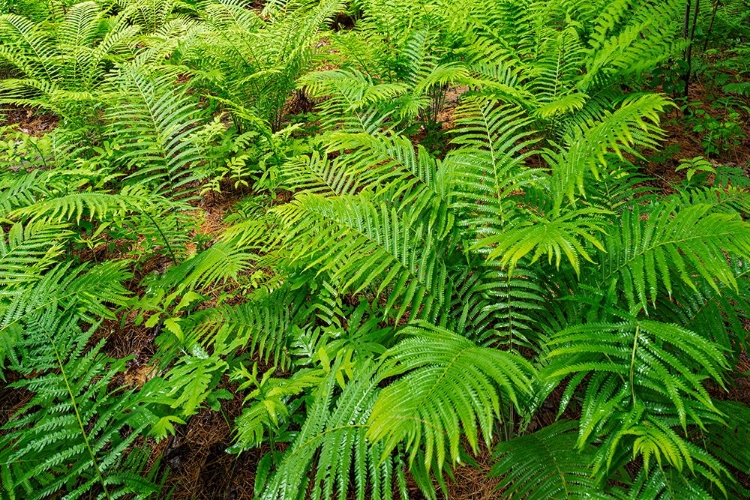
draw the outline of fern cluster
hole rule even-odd
[[[0,424],[0,474],[4,498],[158,498],[167,494],[170,469],[151,453],[199,412],[223,412],[228,399],[240,405],[227,454],[260,449],[253,496],[264,499],[407,498],[415,484],[426,498],[446,497],[456,468],[488,448],[502,498],[739,498],[749,495],[741,480],[750,473],[750,450],[736,445],[748,437],[750,408],[724,399],[750,346],[747,324],[750,307],[750,191],[727,176],[697,176],[660,193],[647,182],[645,153],[663,145],[662,117],[676,106],[667,96],[645,88],[652,74],[683,54],[682,1],[613,0],[387,0],[271,0],[260,6],[244,0],[133,0],[0,4],[0,103],[54,115],[57,127],[41,138],[7,126],[0,129],[0,375],[21,402]],[[147,381],[132,383],[128,358],[116,352],[113,340],[134,327],[148,332],[154,343]],[[201,219],[222,195],[234,201],[220,228],[207,231]],[[727,2],[699,22],[729,23],[738,2]],[[559,411],[550,425],[549,406]]]

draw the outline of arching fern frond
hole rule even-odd
[[[671,403],[679,416],[679,423],[685,428],[690,413],[691,420],[700,420],[693,401],[702,409],[717,412],[712,399],[703,384],[706,379],[712,379],[723,387],[724,373],[729,367],[723,352],[703,336],[679,326],[648,320],[626,319],[619,323],[593,323],[569,327],[553,336],[548,343],[550,350],[547,356],[549,363],[544,372],[544,377],[561,379],[569,375],[595,373],[594,377],[588,382],[588,396],[599,392],[610,395],[614,404],[622,403],[623,394],[628,394],[634,407],[643,399],[652,401],[661,398]],[[588,399],[581,421],[580,445],[584,442],[602,419],[607,419],[608,415],[600,411],[592,412],[593,405],[604,403]],[[582,382],[582,376],[574,376],[575,383],[568,390]],[[616,387],[619,395],[614,396]]]
[[[586,171],[590,171],[598,180],[600,170],[607,165],[605,154],[612,152],[622,157],[622,152],[634,152],[633,147],[647,148],[656,146],[662,134],[658,127],[659,115],[669,104],[665,98],[656,94],[643,94],[629,98],[613,113],[607,112],[602,120],[589,124],[585,128],[572,130],[565,139],[567,147],[558,151],[547,150],[545,157],[552,168],[551,186],[556,208],[561,207],[565,198],[574,203],[576,190],[585,197],[586,193],[584,182]]]
[[[329,130],[338,130],[350,133],[372,133],[388,128],[387,119],[395,111],[393,100],[407,91],[408,85],[401,83],[377,83],[369,76],[355,69],[347,69],[311,73],[302,77],[300,83],[312,97],[326,98],[319,106],[324,115],[323,126]]]
[[[240,246],[225,242],[218,242],[207,249],[184,261],[180,265],[171,267],[162,279],[161,285],[170,288],[174,286],[183,289],[199,289],[221,283],[225,283],[229,280],[237,280],[240,274],[250,269],[252,264],[258,256],[247,251]]]
[[[649,70],[679,51],[683,46],[673,23],[684,3],[678,0],[670,0],[661,3],[639,2],[620,1],[608,3],[599,16],[589,41],[590,53],[586,63],[586,73],[577,85],[584,91],[593,85],[603,86],[617,78],[624,79],[630,76],[638,76],[643,72]]]
[[[523,117],[523,111],[511,106],[502,106],[493,100],[474,99],[456,109],[456,123],[461,131],[452,141],[461,148],[450,153],[444,161],[451,173],[453,206],[467,213],[460,223],[468,227],[469,233],[497,234],[512,215],[515,206],[511,198],[538,174],[524,167],[524,160],[533,153],[523,149],[531,149],[536,140],[528,130],[531,120]]]
[[[24,206],[32,204],[38,196],[44,193],[47,182],[46,176],[35,170],[30,173],[16,173],[13,175],[0,175],[0,218],[6,218],[9,213],[15,209]]]
[[[26,283],[37,281],[41,273],[54,264],[56,258],[62,251],[60,240],[69,234],[65,225],[30,224],[24,225],[17,223],[10,228],[7,234],[0,227],[0,286],[13,288]]]
[[[372,411],[368,436],[376,442],[384,442],[387,453],[404,443],[413,462],[420,449],[424,448],[424,465],[429,470],[435,461],[439,470],[447,460],[454,464],[459,458],[460,439],[464,435],[475,454],[478,449],[480,435],[488,446],[492,441],[495,422],[503,420],[505,411],[513,406],[520,408],[522,400],[529,395],[534,372],[530,364],[520,356],[494,349],[479,347],[469,340],[451,331],[424,324],[406,328],[401,332],[410,336],[387,352],[378,376],[381,381],[399,377],[381,392]]]
[[[601,491],[602,486],[593,475],[590,463],[593,447],[577,450],[577,423],[573,421],[559,421],[535,432],[497,445],[494,450],[496,462],[493,466],[490,475],[501,478],[501,482],[497,486],[507,498],[515,500],[544,500],[552,498],[579,499],[590,498],[606,499],[611,497]]]
[[[655,303],[659,289],[662,285],[670,295],[673,290],[673,280],[675,275],[694,290],[698,289],[698,278],[718,292],[721,285],[737,289],[737,280],[731,264],[727,261],[726,256],[747,260],[750,256],[750,226],[736,213],[713,212],[714,204],[697,204],[681,207],[677,201],[657,205],[647,215],[635,204],[633,211],[623,211],[621,223],[611,228],[604,244],[607,251],[601,270],[602,274],[596,280],[600,283],[617,277],[627,300],[628,307],[648,309],[648,302]]]
[[[530,262],[532,264],[546,254],[550,263],[555,259],[555,265],[559,268],[563,254],[567,258],[576,273],[580,274],[580,261],[579,256],[590,262],[594,262],[584,246],[586,242],[601,250],[605,249],[595,235],[604,231],[601,215],[607,212],[595,209],[577,209],[556,216],[530,216],[532,220],[513,225],[507,230],[495,235],[478,240],[473,249],[488,249],[488,259],[499,259],[499,263],[513,270],[520,260],[530,253],[534,252]]]
[[[85,217],[91,220],[103,220],[113,216],[124,214],[139,206],[139,197],[130,193],[123,195],[95,192],[82,192],[56,197],[50,197],[14,211],[9,215],[13,218],[27,218],[31,221],[46,221],[50,223],[59,223],[67,221],[78,223]]]
[[[342,500],[349,494],[360,500],[367,498],[393,499],[396,477],[403,474],[397,461],[391,456],[386,455],[383,444],[372,443],[367,434],[367,422],[379,391],[374,373],[374,364],[360,365],[355,379],[348,382],[341,393],[336,397],[336,373],[340,367],[336,363],[326,379],[314,393],[313,403],[307,413],[307,417],[297,437],[286,453],[285,457],[271,478],[261,497],[265,500],[287,500],[309,498],[316,500],[336,498]],[[399,481],[402,495],[406,495],[405,484]]]
[[[635,480],[627,489],[621,488],[612,489],[613,497],[619,500],[679,500],[687,498],[698,500],[713,500],[717,497],[710,494],[697,482],[693,481],[687,476],[673,468],[651,470],[648,474],[644,469],[636,476]]]
[[[111,122],[110,134],[117,137],[123,145],[122,161],[126,162],[132,173],[127,179],[131,182],[154,186],[156,193],[175,197],[187,189],[186,185],[200,178],[201,153],[191,134],[200,121],[201,113],[194,98],[174,85],[175,75],[171,72],[157,74],[136,66],[123,66],[111,81],[112,89],[117,98],[108,111],[108,118]]]
[[[398,318],[408,310],[423,317],[431,317],[444,299],[446,269],[441,257],[441,252],[427,226],[420,220],[412,220],[383,203],[375,204],[362,195],[353,197],[324,198],[317,195],[308,194],[297,197],[292,203],[274,209],[274,213],[287,225],[285,246],[292,260],[303,262],[307,268],[315,268],[320,272],[327,271],[342,282],[341,290],[352,289],[355,293],[372,286],[377,295],[388,292],[387,312],[400,302]]]
[[[121,284],[131,276],[125,269],[127,262],[110,262],[96,266],[84,265],[74,267],[72,262],[59,264],[47,272],[37,281],[4,296],[0,302],[0,335],[4,334],[6,330],[45,310],[75,308],[82,320],[94,320],[100,317],[113,317],[109,304],[125,306],[129,292]]]

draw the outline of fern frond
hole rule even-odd
[[[12,288],[31,282],[37,281],[42,273],[51,266],[62,252],[62,248],[59,242],[69,234],[65,225],[30,224],[24,225],[17,223],[10,228],[7,234],[0,227],[0,285]]]
[[[622,158],[622,151],[630,152],[636,147],[644,148],[656,146],[662,134],[658,127],[659,115],[669,104],[664,97],[654,94],[645,94],[627,99],[615,112],[606,114],[604,119],[593,123],[582,130],[573,130],[565,140],[569,147],[559,152],[548,150],[545,155],[547,162],[552,166],[552,177],[551,184],[556,207],[561,207],[565,197],[573,204],[576,190],[585,198],[586,194],[584,183],[585,173],[589,170],[598,180],[600,170],[607,165],[605,154],[612,152]]]
[[[57,309],[48,309],[24,319],[26,330],[17,348],[24,353],[22,364],[17,367],[26,375],[35,370],[42,370],[42,375],[16,382],[11,386],[31,391],[34,397],[3,426],[4,434],[0,443],[0,467],[3,473],[3,487],[10,495],[32,499],[46,498],[61,491],[67,493],[66,498],[78,499],[88,495],[91,489],[100,488],[106,498],[117,498],[127,493],[135,493],[137,498],[145,498],[159,489],[142,478],[138,483],[140,489],[133,490],[132,474],[141,472],[122,468],[124,458],[137,437],[143,434],[150,422],[150,413],[139,396],[131,391],[110,391],[109,385],[117,375],[125,370],[125,360],[115,360],[102,355],[103,339],[87,351],[85,347],[98,325],[85,332],[78,328],[76,314],[58,314]]]
[[[430,318],[444,299],[445,268],[440,252],[423,222],[403,216],[383,203],[375,204],[362,195],[353,197],[323,198],[317,195],[307,194],[297,197],[293,203],[275,208],[274,213],[287,225],[285,245],[293,262],[302,259],[307,269],[316,268],[319,273],[327,271],[342,282],[341,290],[351,289],[356,293],[368,287],[376,287],[378,296],[385,291],[389,294],[386,312],[400,301],[402,303],[396,316],[401,317],[407,310]]]
[[[335,70],[307,74],[300,79],[300,84],[314,97],[328,97],[319,105],[324,114],[323,125],[329,130],[337,130],[350,133],[372,133],[388,127],[387,118],[396,111],[392,104],[394,99],[408,91],[408,85],[401,83],[375,83],[372,78],[355,69]]]
[[[382,391],[373,408],[368,435],[375,442],[384,442],[386,452],[390,452],[400,443],[404,442],[412,461],[424,446],[424,464],[429,471],[434,459],[439,470],[447,460],[455,464],[459,457],[460,437],[464,435],[475,454],[478,448],[480,434],[487,446],[491,443],[494,423],[504,418],[504,411],[512,405],[519,408],[521,399],[529,395],[534,372],[530,364],[518,355],[482,347],[453,332],[425,324],[406,328],[401,332],[410,336],[388,351],[378,379],[383,380],[399,377]]]
[[[174,75],[169,73],[160,75],[149,74],[145,69],[133,66],[122,67],[111,83],[118,101],[107,113],[112,126],[109,132],[124,144],[122,158],[133,172],[127,179],[133,182],[154,185],[156,194],[169,194],[173,197],[185,191],[186,185],[202,177],[199,168],[201,161],[201,154],[191,135],[200,120],[201,114],[194,99],[173,85]]]
[[[477,249],[488,248],[488,259],[499,259],[500,264],[507,266],[512,271],[521,259],[533,251],[531,265],[546,253],[550,264],[554,256],[556,268],[560,266],[562,256],[565,255],[576,273],[580,274],[580,256],[588,261],[593,262],[581,241],[587,242],[603,251],[603,244],[593,235],[604,232],[603,221],[596,219],[606,212],[595,209],[579,209],[569,211],[558,216],[532,217],[531,221],[514,225],[499,234],[480,239],[472,248]]]
[[[688,411],[695,420],[697,416],[688,403],[692,399],[709,411],[717,411],[711,397],[702,383],[709,377],[723,386],[724,373],[729,367],[723,352],[704,337],[682,327],[649,320],[626,320],[620,323],[594,323],[569,327],[552,337],[548,343],[551,348],[547,356],[550,362],[544,373],[547,378],[562,378],[572,374],[585,373],[597,373],[589,384],[589,392],[594,387],[609,387],[609,393],[613,394],[615,387],[620,387],[620,397],[628,392],[634,406],[643,398],[647,400],[659,397],[671,402],[679,416],[679,420],[684,428],[687,424]],[[590,433],[601,418],[607,418],[604,414],[590,415],[591,421],[585,412],[581,423],[581,443]]]
[[[67,221],[74,221],[78,224],[82,218],[86,217],[90,220],[103,220],[116,215],[121,215],[139,206],[138,202],[143,201],[131,194],[120,195],[96,192],[82,192],[58,197],[48,198],[16,210],[8,214],[13,218],[27,218],[31,221],[45,221],[58,224]]]
[[[626,210],[622,215],[622,222],[611,229],[604,245],[608,253],[602,265],[602,280],[617,279],[621,285],[630,308],[640,307],[646,310],[649,301],[655,303],[659,287],[663,286],[670,295],[673,289],[673,276],[677,275],[679,279],[697,291],[699,278],[718,292],[721,285],[737,290],[737,281],[733,270],[725,255],[744,260],[750,256],[750,226],[735,213],[714,213],[712,204],[699,204],[682,207],[676,201],[656,206],[649,214],[643,214],[637,204],[632,212]]]
[[[38,171],[35,170],[30,173],[16,174],[12,176],[6,175],[0,176],[0,211],[0,218],[5,218],[15,209],[32,204],[39,197],[45,193],[46,189],[47,179],[45,175],[39,175]]]
[[[111,262],[92,267],[88,265],[74,267],[72,262],[59,264],[45,274],[36,282],[3,296],[0,306],[0,336],[8,329],[43,310],[51,310],[56,306],[63,310],[75,307],[81,319],[93,321],[99,317],[113,317],[109,304],[124,306],[129,292],[122,286],[122,282],[129,278],[130,274],[125,270],[126,262]]]
[[[253,364],[253,374],[243,368],[235,375],[248,380],[239,387],[243,388],[257,386],[245,399],[244,404],[253,399],[251,406],[244,408],[242,414],[236,419],[235,438],[236,444],[232,446],[232,451],[240,451],[258,446],[262,443],[267,427],[278,426],[289,416],[289,410],[287,406],[290,397],[295,397],[312,387],[318,387],[324,379],[325,374],[322,369],[302,369],[293,373],[289,378],[274,378],[269,376],[273,369],[263,375],[260,381],[257,380],[257,364]]]
[[[559,421],[535,432],[497,445],[494,450],[496,463],[493,465],[490,476],[503,478],[498,486],[509,499],[540,500],[552,498],[597,498],[604,499],[612,497],[600,491],[602,486],[593,476],[590,462],[594,447],[588,447],[583,450],[576,450],[577,433],[575,431],[578,423],[572,421]]]
[[[240,274],[249,270],[258,256],[247,251],[243,248],[230,242],[217,242],[209,248],[186,260],[179,265],[169,269],[161,282],[166,285],[178,286],[184,289],[199,289],[211,286],[218,283],[224,283],[228,280],[237,280]]]
[[[453,206],[468,213],[461,224],[468,226],[469,231],[482,234],[497,234],[511,215],[515,205],[510,198],[537,176],[532,170],[524,168],[523,162],[532,152],[522,150],[531,148],[536,140],[527,129],[531,122],[522,111],[510,106],[499,106],[496,101],[475,99],[456,109],[456,122],[462,132],[452,141],[461,148],[448,155],[443,163],[450,165],[452,186]]]
[[[658,4],[640,3],[633,12],[632,2],[622,1],[609,3],[597,20],[590,42],[590,54],[587,61],[587,72],[577,85],[584,91],[593,84],[602,86],[616,78],[623,79],[632,75],[638,76],[643,72],[651,69],[680,50],[682,43],[674,26],[674,22],[684,4],[678,0],[670,0]],[[622,17],[628,19],[626,23],[621,22]]]
[[[638,474],[629,489],[615,489],[612,496],[620,500],[676,500],[687,498],[698,500],[712,500],[717,497],[710,494],[699,484],[675,469],[668,468],[661,470],[657,469],[647,473],[644,469]]]
[[[359,500],[370,498],[392,499],[398,465],[395,459],[384,454],[383,445],[371,442],[367,435],[367,422],[379,391],[373,365],[360,365],[355,379],[348,382],[341,393],[334,399],[337,365],[333,366],[329,375],[314,393],[314,402],[308,411],[304,424],[261,496],[264,500],[280,500],[310,498],[314,500],[337,498],[344,499],[349,493]],[[403,483],[401,495],[407,495]]]

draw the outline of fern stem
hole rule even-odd
[[[171,257],[173,264],[176,265],[178,264],[176,257],[167,238],[154,218],[146,211],[143,211],[146,215],[152,222],[164,241],[167,249]]]
[[[71,399],[72,406],[79,426],[94,469],[101,484],[105,495],[108,500],[113,500],[107,488],[102,474],[96,460],[96,457],[91,446],[90,442],[80,415],[76,399],[71,387],[59,352],[56,345],[51,337],[45,330],[45,334],[49,340],[54,350],[56,359],[68,393]]]
[[[717,11],[721,3],[721,0],[715,0],[712,10],[712,13],[705,37],[703,46],[702,51],[704,53],[706,52],[710,36],[711,36],[712,32]]]

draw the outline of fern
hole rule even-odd
[[[94,94],[102,84],[108,66],[119,54],[128,52],[130,43],[138,31],[138,26],[129,26],[122,15],[113,19],[107,32],[101,32],[103,13],[95,2],[81,2],[70,8],[61,23],[51,32],[21,16],[8,14],[0,17],[0,38],[10,42],[0,47],[0,57],[20,72],[20,77],[3,80],[0,86],[7,93],[1,102],[40,106],[51,110],[79,124],[80,114],[90,116],[84,106],[95,100]]]
[[[463,434],[474,452],[477,452],[480,432],[487,446],[491,443],[493,423],[502,418],[506,409],[512,405],[519,407],[523,398],[529,394],[533,375],[533,368],[521,357],[492,349],[481,348],[453,332],[425,325],[406,328],[401,332],[414,337],[403,341],[386,353],[386,360],[380,370],[379,380],[401,377],[386,387],[379,396],[373,408],[368,435],[376,442],[384,440],[386,453],[392,450],[401,442],[405,442],[411,462],[417,456],[417,452],[424,446],[424,465],[429,470],[433,462],[433,453],[439,470],[447,459],[455,463],[459,457],[459,438]]]
[[[612,498],[601,491],[601,485],[592,475],[592,470],[589,464],[592,447],[576,452],[576,422],[559,421],[533,433],[498,444],[495,448],[495,463],[491,472],[491,476],[503,478],[498,486],[508,498],[517,499],[573,498]]]
[[[552,349],[548,355],[551,362],[546,371],[547,377],[563,377],[570,374],[592,372],[602,374],[593,378],[589,385],[589,394],[605,389],[614,395],[614,381],[621,385],[617,392],[619,398],[628,393],[633,405],[638,403],[640,391],[645,391],[647,400],[653,393],[671,401],[679,415],[681,424],[685,427],[687,420],[687,412],[693,410],[685,405],[685,398],[691,398],[709,410],[716,411],[710,396],[702,384],[708,376],[723,385],[722,372],[728,368],[727,362],[719,349],[696,333],[680,327],[652,321],[625,321],[621,323],[588,324],[569,328],[560,332],[548,342]],[[585,439],[599,419],[607,416],[591,414],[590,423],[584,416],[582,423],[581,439]],[[576,377],[576,383],[580,383],[580,377]]]
[[[415,243],[428,235],[426,227],[414,223],[383,204],[376,205],[363,196],[347,198],[328,199],[310,194],[299,197],[293,204],[276,209],[279,216],[290,228],[286,242],[292,259],[309,258],[308,268],[317,267],[319,272],[327,271],[342,282],[342,290],[350,288],[357,292],[378,282],[377,294],[390,290],[386,312],[400,301],[397,317],[409,310],[414,313],[422,309],[421,315],[429,318],[444,299],[440,289],[445,277],[445,266],[428,238],[423,247]]]
[[[10,228],[7,235],[0,229],[0,273],[0,284],[10,290],[14,287],[39,280],[43,272],[54,264],[62,249],[58,239],[65,236],[67,227],[63,225],[31,224],[24,225],[17,223]]]
[[[721,285],[736,289],[737,284],[732,267],[725,259],[723,252],[744,260],[750,250],[750,235],[747,224],[738,215],[730,213],[712,213],[714,206],[707,204],[696,204],[682,208],[675,202],[654,207],[646,221],[641,220],[641,210],[636,206],[632,212],[624,211],[620,227],[613,227],[605,244],[608,257],[602,264],[602,282],[615,278],[621,283],[630,308],[640,307],[647,311],[648,301],[655,302],[659,288],[663,286],[668,294],[672,293],[674,276],[681,280],[697,291],[696,281],[698,277],[717,291]]]
[[[172,86],[174,75],[167,73],[158,76],[136,66],[122,67],[111,83],[113,92],[117,95],[117,106],[109,109],[109,118],[113,125],[109,133],[123,144],[121,160],[132,170],[129,180],[154,186],[156,193],[174,197],[182,194],[190,183],[202,177],[198,168],[200,161],[200,149],[192,142],[190,134],[199,122],[200,115],[194,99]],[[119,125],[123,123],[129,124],[124,130]]]
[[[338,365],[334,365],[325,380],[314,393],[314,401],[299,433],[270,479],[261,497],[265,499],[346,498],[349,492],[359,499],[370,497],[388,499],[393,498],[394,485],[400,466],[396,460],[384,454],[383,444],[372,444],[367,435],[367,421],[378,392],[373,366],[360,365],[356,379],[349,381],[333,403]],[[402,483],[402,495],[407,494]]]
[[[45,374],[14,383],[10,387],[28,389],[35,395],[4,427],[0,457],[4,489],[11,498],[44,498],[63,490],[72,499],[83,498],[93,489],[100,491],[103,498],[117,498],[128,492],[143,499],[157,491],[157,486],[144,481],[139,470],[124,467],[123,460],[136,438],[146,430],[150,420],[150,413],[137,395],[131,391],[110,392],[109,385],[114,377],[125,369],[124,360],[115,360],[102,355],[103,340],[87,351],[86,346],[97,326],[83,332],[76,326],[76,315],[57,315],[55,309],[26,318],[24,340],[17,346],[27,353],[17,367],[29,374],[31,366]]]

